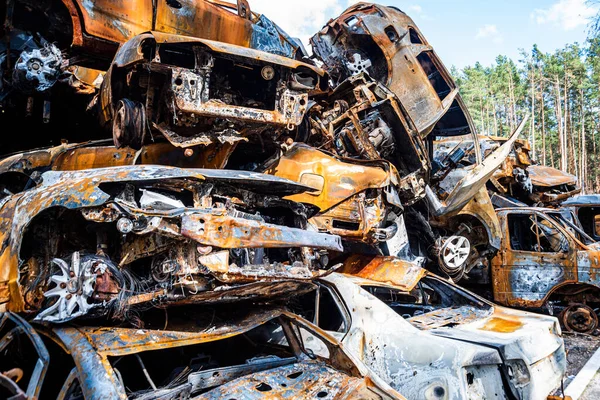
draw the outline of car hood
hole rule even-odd
[[[553,317],[495,306],[492,313],[463,324],[459,324],[453,327],[446,327],[429,330],[434,334],[445,337],[490,346],[498,349],[505,360],[522,359],[530,365],[554,353],[561,345],[563,341],[560,335],[560,331],[557,319]]]
[[[545,187],[551,187],[563,185],[577,185],[577,178],[576,176],[565,172],[555,168],[541,165],[532,165],[527,168],[531,181],[534,186]]]
[[[500,167],[511,151],[514,143],[522,131],[528,119],[528,115],[522,121],[520,125],[505,143],[485,158],[481,164],[477,165],[467,172],[458,182],[454,184],[454,188],[442,204],[429,187],[426,189],[428,198],[430,202],[434,207],[435,213],[438,216],[450,214],[459,210],[464,207],[487,182]]]
[[[272,399],[284,399],[288,398],[309,399],[324,397],[331,399],[350,399],[359,397],[367,389],[366,379],[349,376],[328,366],[322,362],[314,361],[305,361],[256,373],[239,378],[201,395],[193,398],[194,400],[207,399],[221,399],[237,397],[241,393],[255,393],[259,399],[261,392],[268,392],[268,397]]]

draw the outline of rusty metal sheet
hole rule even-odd
[[[366,399],[377,398],[375,393],[369,393],[365,380],[341,373],[322,363],[313,361],[300,364],[295,364],[257,373],[244,377],[236,379],[209,392],[194,398],[200,400],[217,400],[232,397],[244,392],[250,398],[254,393],[257,399],[264,395],[255,388],[268,388],[269,399],[278,400],[294,398],[317,398],[348,399],[360,397]]]
[[[153,21],[153,9],[152,0],[136,0],[124,2],[117,0],[102,0],[98,1],[72,0],[63,0],[64,3],[70,3],[75,4],[82,16],[82,31],[89,35],[113,42],[120,43],[135,35],[152,29]]]
[[[102,58],[109,58],[113,55],[105,53],[115,50],[117,45],[143,32],[154,30],[170,34],[184,35],[212,40],[261,50],[291,58],[295,58],[304,55],[303,49],[274,23],[264,16],[255,14],[248,9],[244,11],[247,15],[240,15],[231,11],[232,7],[238,10],[238,5],[224,2],[185,0],[170,2],[165,1],[135,0],[124,2],[117,0],[61,0],[71,16],[73,27],[73,44],[87,52]]]
[[[380,283],[394,286],[403,291],[410,292],[422,278],[428,272],[417,264],[395,257],[383,257],[379,256],[375,257],[353,255],[348,258],[339,272]]]
[[[381,188],[390,184],[390,174],[382,168],[375,167],[365,164],[346,162],[340,160],[318,150],[302,144],[295,144],[292,149],[266,167],[265,173],[296,181],[312,189],[302,194],[289,196],[288,199],[303,203],[315,204],[322,211],[328,210],[351,197],[367,189]]]
[[[166,143],[150,143],[138,151],[128,148],[117,149],[113,146],[105,146],[105,141],[85,142],[73,144],[64,144],[50,148],[30,151],[13,155],[0,160],[0,174],[11,172],[17,172],[29,174],[37,170],[42,171],[49,169],[56,171],[72,171],[132,165],[159,165],[184,168],[222,169],[235,148],[235,145],[225,144],[213,144],[200,149],[193,150],[191,155],[183,150]]]
[[[282,66],[292,69],[305,68],[310,70],[320,76],[325,76],[326,72],[320,68],[303,62],[263,51],[228,43],[177,34],[164,33],[156,31],[153,31],[135,36],[126,42],[119,51],[113,60],[113,64],[119,67],[123,67],[145,59],[140,50],[142,43],[146,40],[152,39],[159,44],[200,44],[217,53],[221,53],[230,56],[234,56]]]
[[[166,330],[151,330],[113,327],[77,327],[55,328],[55,332],[63,341],[70,337],[84,337],[93,347],[100,356],[120,356],[137,353],[141,351],[148,351],[174,347],[186,346],[220,340],[246,332],[282,314],[282,310],[275,308],[264,307],[248,311],[242,320],[215,320],[213,324],[202,330],[195,329],[190,332],[193,322],[188,329]]]
[[[530,165],[527,169],[532,182],[535,186],[544,187],[550,187],[564,185],[577,185],[577,177],[573,175],[551,167],[540,165]]]
[[[428,198],[433,205],[437,204],[435,214],[438,215],[450,214],[460,209],[475,196],[477,192],[481,189],[498,169],[510,152],[514,143],[522,131],[529,117],[527,115],[506,142],[487,157],[484,160],[481,164],[477,165],[462,178],[442,205],[433,197],[433,193],[429,189]]]
[[[336,236],[295,228],[291,228],[248,219],[231,217],[225,215],[221,216],[206,214],[183,215],[181,223],[181,235],[190,238],[204,244],[224,248],[257,248],[270,247],[274,248],[301,247],[306,246],[323,248],[336,251],[342,251],[341,239]]]

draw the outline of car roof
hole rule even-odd
[[[572,197],[568,199],[561,204],[563,206],[591,206],[600,205],[600,194],[587,194],[585,195],[580,195]]]

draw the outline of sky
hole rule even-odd
[[[412,18],[449,69],[452,65],[462,69],[479,61],[485,66],[490,66],[498,55],[506,55],[516,61],[520,60],[519,49],[531,50],[533,44],[537,44],[542,52],[551,52],[574,42],[585,43],[589,28],[589,19],[597,14],[599,6],[590,4],[585,0],[379,0],[380,4],[397,6]],[[328,20],[337,16],[350,5],[357,2],[353,0],[249,0],[252,10],[266,15],[292,36],[300,38],[308,49],[308,39],[322,28]]]

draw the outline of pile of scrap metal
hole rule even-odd
[[[253,13],[245,0],[232,4],[219,0],[116,1],[112,0],[7,0],[0,13],[4,22],[4,42],[0,48],[0,101],[17,121],[43,103],[43,119],[64,121],[49,114],[49,99],[66,88],[90,99],[88,109],[101,136],[90,135],[80,120],[70,134],[39,126],[49,144],[68,136],[75,142],[32,150],[27,138],[12,138],[5,151],[19,150],[0,160],[0,390],[15,398],[100,399],[309,398],[544,399],[560,386],[566,365],[560,327],[556,318],[502,308],[448,281],[487,284],[505,305],[539,307],[504,295],[525,292],[494,277],[505,272],[496,263],[506,240],[504,217],[497,215],[486,187],[514,151],[526,117],[511,136],[486,152],[451,76],[411,19],[398,8],[356,3],[311,38],[313,57],[266,17]],[[568,317],[579,322],[581,311],[577,308]]]
[[[493,194],[493,203],[499,207],[504,207],[528,205],[533,206],[558,206],[563,201],[581,192],[577,177],[558,169],[538,164],[531,157],[530,143],[524,139],[518,139],[514,144],[509,156],[504,161],[501,166],[489,180],[488,187]],[[471,165],[476,163],[474,147],[474,141],[467,139],[445,138],[435,143],[435,160],[442,165],[449,162],[461,165]],[[479,136],[478,139],[483,156],[489,154],[509,140],[505,137]],[[456,151],[462,158],[456,159]]]

